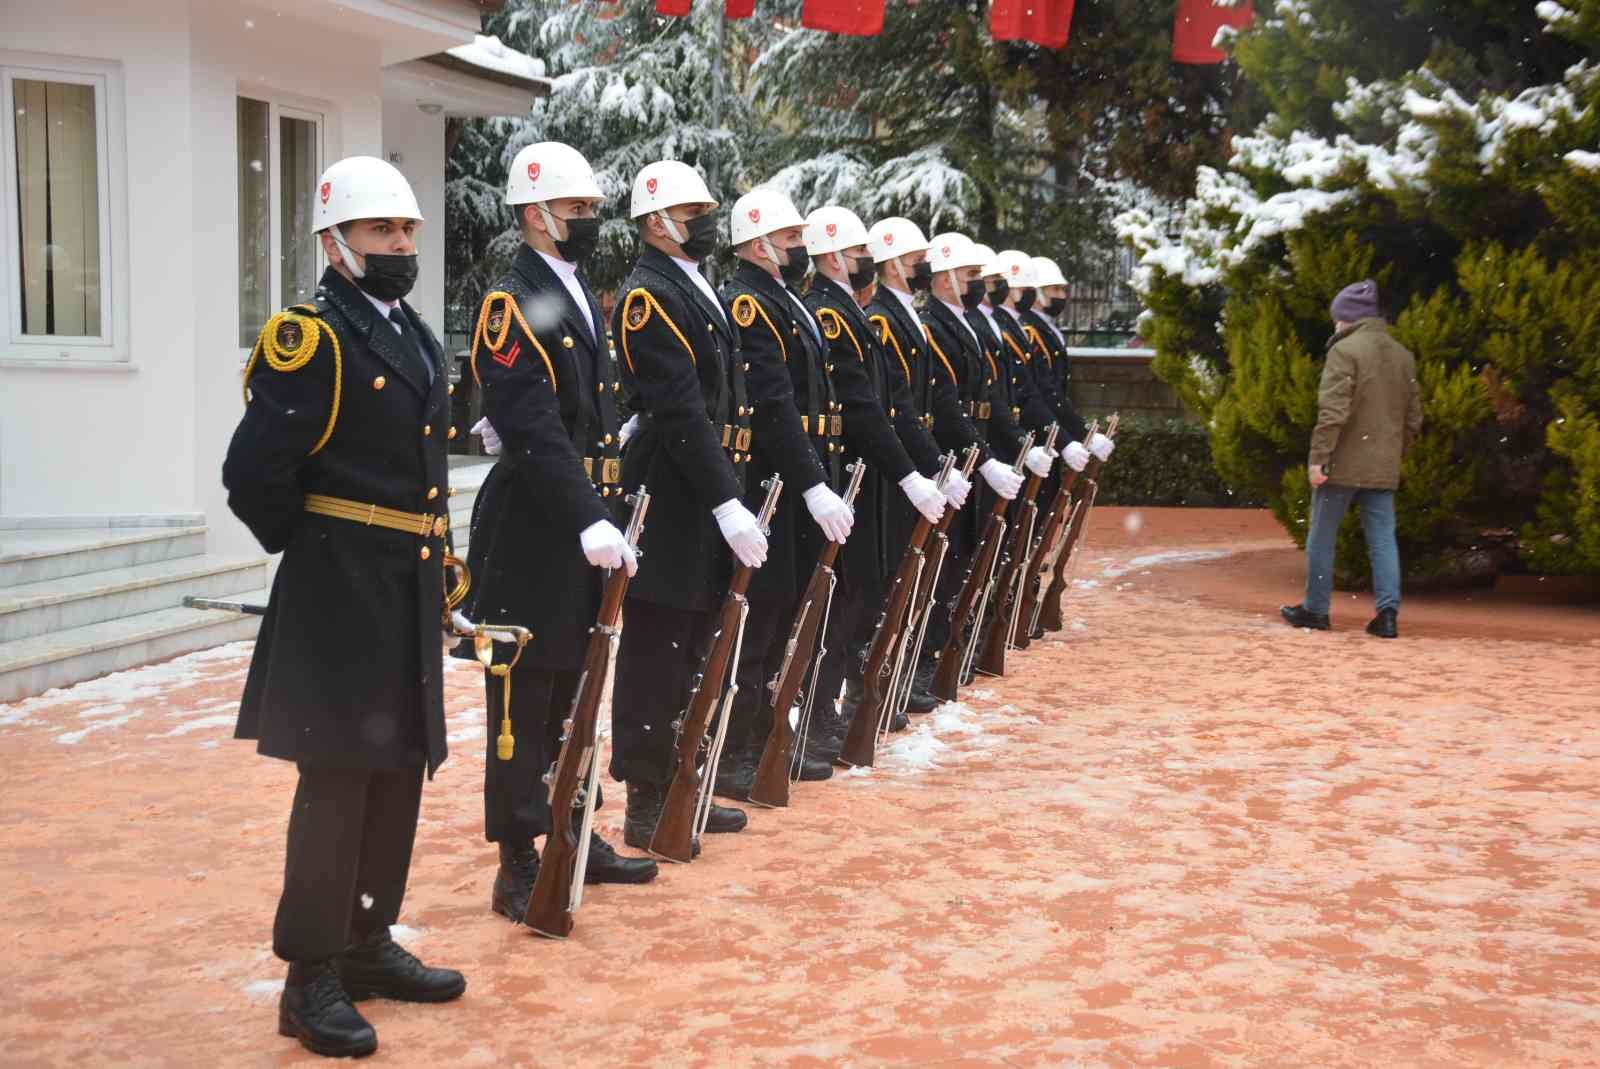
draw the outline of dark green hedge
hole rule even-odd
[[[1248,499],[1229,488],[1215,471],[1206,427],[1176,419],[1122,419],[1119,424],[1114,455],[1101,474],[1098,501],[1108,505],[1143,506],[1262,507],[1263,501]]]

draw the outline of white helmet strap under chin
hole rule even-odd
[[[538,209],[545,224],[546,230],[553,241],[558,242],[567,240],[567,235],[556,228],[556,218],[548,209],[545,203],[539,202],[535,204]]]
[[[687,233],[680,234],[677,223],[664,209],[656,210],[656,216],[662,221],[670,240],[681,246],[687,239]]]
[[[341,232],[341,225],[336,225],[328,228],[333,239],[343,252],[343,260],[354,278],[363,278],[365,274],[364,267],[358,262],[356,253],[345,241]]]
[[[779,261],[775,247],[771,243],[768,236],[764,235],[757,239],[759,246],[769,258],[775,267],[782,268],[783,262]]]
[[[956,273],[956,269],[950,268],[944,272],[948,279],[953,296],[956,303],[961,303],[964,289],[960,283]]]
[[[892,272],[899,276],[900,286],[905,292],[911,292],[911,287],[909,277],[906,272],[903,261],[901,257],[893,257],[890,262]]]

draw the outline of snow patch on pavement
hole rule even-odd
[[[1158,566],[1209,561],[1226,558],[1234,555],[1232,550],[1172,550],[1139,556],[1119,566],[1114,565],[1103,568],[1102,577],[1109,579],[1116,579],[1134,572]],[[1086,586],[1090,584],[1086,581],[1079,584]]]

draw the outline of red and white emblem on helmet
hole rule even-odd
[[[753,208],[747,212],[752,223],[759,223],[760,215],[759,209]]]
[[[825,227],[825,232],[830,237],[836,236],[837,230],[837,225],[834,223],[827,223]]]
[[[331,182],[323,182],[320,187],[319,192],[320,199],[323,204],[327,204],[330,198],[331,192]]]
[[[894,242],[893,232],[886,232],[883,237],[883,241],[886,246],[892,246]]]
[[[654,176],[646,180],[646,189],[649,194],[654,195],[656,192],[658,185],[658,180]]]
[[[946,245],[941,248],[941,255],[946,258],[950,257],[951,251],[950,246]]]
[[[1013,264],[1010,269],[1010,273],[1013,275],[1018,275],[1020,272],[1020,264]]]
[[[532,161],[528,164],[527,171],[530,182],[537,182],[541,171],[541,167],[539,161]]]

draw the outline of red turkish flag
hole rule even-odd
[[[725,11],[726,17],[733,19],[741,19],[751,17],[753,13],[755,0],[726,0]]]
[[[873,36],[881,32],[884,20],[885,0],[804,0],[801,23],[808,28],[850,35]]]
[[[1076,0],[993,0],[991,11],[991,36],[995,41],[1028,40],[1050,49],[1061,49],[1067,42]]]
[[[657,15],[674,16],[687,16],[690,12],[692,0],[656,0],[656,11]]]
[[[1212,43],[1218,30],[1225,25],[1242,29],[1253,23],[1254,15],[1252,0],[1239,0],[1231,6],[1219,6],[1212,0],[1180,0],[1173,30],[1173,58],[1176,62],[1194,64],[1213,64],[1223,62],[1228,58],[1225,53],[1213,47]]]

